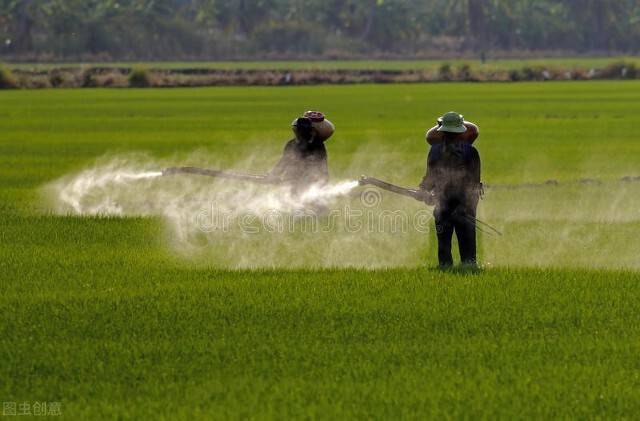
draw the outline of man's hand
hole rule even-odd
[[[435,196],[433,192],[427,190],[421,189],[420,190],[419,189],[415,198],[418,200],[423,202],[429,206],[431,206],[435,205]]]

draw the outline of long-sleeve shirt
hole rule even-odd
[[[303,188],[308,187],[314,184],[323,184],[328,182],[329,176],[327,158],[327,152],[324,143],[319,141],[310,143],[301,142],[294,139],[286,143],[281,159],[271,171],[270,176],[277,177],[297,188]]]
[[[477,200],[481,184],[481,161],[477,149],[467,142],[458,141],[454,142],[433,144],[430,149],[427,161],[427,171],[419,187],[433,193],[436,202],[455,200],[467,203],[473,199]]]

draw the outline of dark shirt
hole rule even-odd
[[[430,149],[427,161],[427,170],[420,187],[425,190],[433,192],[436,203],[453,200],[463,203],[471,203],[476,202],[480,192],[481,172],[481,165],[479,153],[472,145],[467,142],[458,141],[452,142],[435,144]]]
[[[327,159],[327,152],[324,143],[319,141],[310,143],[304,142],[299,142],[294,139],[286,143],[282,156],[280,160],[270,173],[271,176],[280,178],[286,183],[290,184],[295,187],[302,188],[308,187],[314,184],[323,184],[328,182],[329,178]]]

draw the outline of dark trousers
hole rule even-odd
[[[438,244],[438,253],[439,265],[442,267],[449,267],[453,265],[452,248],[452,239],[455,231],[458,241],[461,263],[467,265],[476,265],[476,225],[475,218],[477,205],[477,201],[472,201],[472,203],[465,204],[457,202],[437,204],[434,214]]]

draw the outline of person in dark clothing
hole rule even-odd
[[[292,126],[295,137],[286,143],[281,159],[270,172],[268,176],[276,178],[287,184],[291,185],[293,194],[301,193],[313,185],[324,184],[328,183],[329,177],[326,148],[324,143],[333,133],[335,129],[332,123],[324,117],[322,113],[314,111],[308,111],[303,116],[294,120]]]
[[[427,172],[419,187],[427,193],[429,204],[435,205],[434,214],[438,244],[438,258],[440,267],[446,268],[454,265],[451,250],[453,233],[457,236],[462,265],[476,266],[476,209],[482,192],[480,155],[472,144],[478,136],[478,128],[473,123],[465,122],[461,115],[451,111],[438,120],[438,128],[430,130],[427,137],[431,146],[427,161]]]

